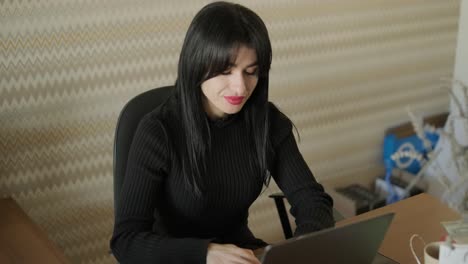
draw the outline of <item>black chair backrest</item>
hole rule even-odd
[[[116,127],[114,139],[113,162],[113,169],[114,205],[114,209],[117,210],[118,206],[120,191],[124,180],[127,164],[128,155],[132,141],[138,125],[140,121],[145,115],[153,110],[167,99],[174,91],[174,86],[167,86],[165,87],[157,88],[141,93],[130,100],[124,107],[120,113]]]

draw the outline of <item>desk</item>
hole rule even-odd
[[[440,222],[460,219],[460,215],[437,199],[427,194],[419,194],[396,203],[356,216],[338,222],[336,226],[340,226],[391,212],[396,213],[393,221],[389,228],[379,251],[382,255],[387,256],[400,263],[407,264],[416,263],[409,247],[409,239],[414,234],[418,234],[422,236],[426,242],[438,241],[446,233]],[[422,245],[414,249],[422,251]]]
[[[4,264],[25,263],[47,263],[51,264],[60,263],[69,263],[66,259],[63,254],[48,238],[45,232],[38,227],[25,213],[14,200],[10,198],[0,199],[0,263]]]

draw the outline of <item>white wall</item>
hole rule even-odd
[[[455,63],[455,77],[464,82],[468,84],[468,0],[462,0],[460,8],[459,29],[457,44],[456,56]]]
[[[456,56],[455,61],[454,78],[461,81],[466,85],[468,85],[468,0],[461,0],[459,23]],[[455,93],[459,101],[463,99],[462,92],[459,86],[455,86]],[[466,112],[468,106],[468,102],[463,102],[464,112]],[[451,107],[453,108],[454,104],[451,100]]]

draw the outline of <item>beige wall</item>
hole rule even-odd
[[[179,50],[191,17],[208,1],[124,1],[120,0],[80,1],[45,0],[41,1],[1,1],[0,9],[0,196],[13,196],[33,219],[41,225],[74,263],[112,263],[112,258],[106,255],[113,222],[112,195],[112,143],[117,114],[128,99],[146,89],[174,83]],[[271,99],[293,119],[301,134],[300,148],[318,180],[338,184],[359,180],[365,182],[382,172],[381,146],[384,129],[409,119],[403,107],[410,104],[416,113],[424,115],[445,111],[448,106],[448,98],[439,78],[453,75],[459,8],[459,0],[333,0],[296,1],[286,0],[242,1],[261,15],[270,30],[274,54],[271,76]],[[265,197],[276,190],[273,186],[251,209],[251,225],[257,235],[271,242],[281,239],[282,235],[273,202]]]
[[[458,33],[456,54],[455,63],[454,76],[468,85],[468,0],[462,0],[460,6],[460,12]]]
[[[462,0],[460,6],[460,10],[459,23],[457,43],[456,53],[454,74],[454,78],[462,82],[466,85],[468,85],[468,0]],[[464,93],[460,85],[454,85],[454,92],[458,98],[458,99],[466,111],[468,104],[463,98],[465,98],[463,95]],[[450,106],[454,109],[458,109],[455,106],[455,102],[451,99]]]

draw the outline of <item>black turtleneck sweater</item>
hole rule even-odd
[[[266,246],[265,242],[254,237],[248,226],[248,209],[262,191],[262,182],[251,165],[252,153],[251,135],[248,134],[243,117],[240,113],[221,120],[209,121],[211,140],[211,150],[206,161],[207,168],[203,176],[206,189],[202,196],[197,197],[184,183],[180,161],[176,156],[185,151],[185,141],[176,99],[172,97],[161,106],[144,117],[136,131],[129,155],[126,175],[120,196],[120,208],[115,213],[116,218],[111,245],[114,256],[122,263],[205,263],[208,243],[230,243],[245,248],[255,249]],[[274,105],[270,103],[270,135],[275,154],[269,169],[273,178],[286,196],[291,206],[291,213],[295,216],[297,226],[295,236],[333,226],[332,207],[332,200],[315,179],[299,151],[292,133],[292,123]]]

